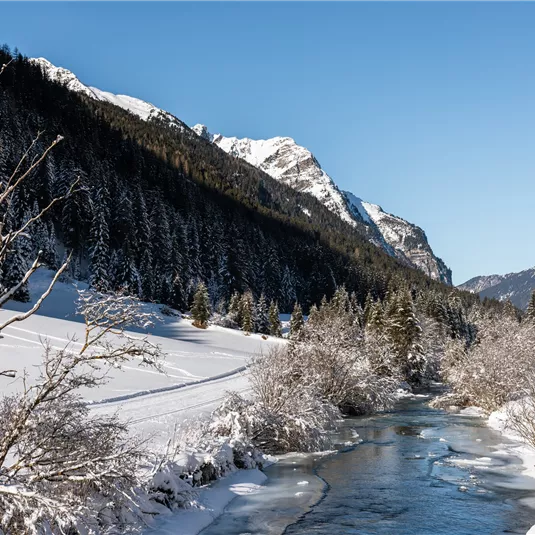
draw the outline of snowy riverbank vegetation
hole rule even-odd
[[[436,406],[478,406],[488,413],[500,410],[506,405],[510,408],[508,416],[509,426],[528,442],[535,447],[535,292],[523,317],[509,302],[499,311],[489,311],[479,307],[475,311],[473,321],[478,333],[473,342],[468,345],[457,342],[449,343],[444,360],[442,372],[445,380],[451,387],[452,393],[435,400]]]

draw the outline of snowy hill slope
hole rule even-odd
[[[161,321],[150,330],[149,339],[160,346],[165,354],[164,374],[129,362],[120,370],[111,370],[109,383],[102,387],[81,392],[85,398],[93,403],[94,410],[101,412],[117,412],[132,421],[137,431],[157,434],[164,443],[175,422],[210,411],[218,404],[228,390],[246,391],[249,387],[244,368],[251,356],[285,342],[280,339],[270,337],[265,341],[258,335],[245,336],[242,332],[213,326],[205,330],[195,329],[187,319],[165,316],[161,316]],[[57,349],[63,349],[68,343],[71,348],[77,348],[84,332],[84,325],[75,313],[76,288],[71,284],[59,282],[39,312],[21,323],[15,323],[3,330],[0,340],[1,369],[16,369],[18,378],[1,385],[4,393],[14,393],[22,388],[22,372],[26,372],[30,381],[36,377],[43,352],[43,344],[47,342]],[[52,271],[40,270],[30,280],[30,290],[33,303],[50,282]],[[10,317],[14,311],[28,310],[32,303],[11,302],[0,310],[0,321]],[[157,312],[158,305],[146,304]]]
[[[318,161],[308,149],[299,145],[291,137],[277,137],[266,140],[254,140],[247,138],[226,137],[220,134],[212,135],[204,125],[196,125],[190,130],[187,125],[171,114],[147,102],[125,95],[116,95],[84,84],[69,70],[55,66],[43,57],[29,60],[39,67],[46,77],[63,85],[73,92],[77,92],[95,100],[104,101],[122,108],[146,121],[157,121],[187,133],[194,133],[219,147],[226,152],[249,163],[296,190],[310,194],[322,202],[328,209],[353,226],[360,224],[369,241],[405,263],[422,271],[434,279],[451,284],[451,273],[442,260],[435,256],[422,229],[402,219],[384,212],[375,205],[363,202],[351,193],[340,191],[333,180],[321,167]]]
[[[511,273],[503,275],[477,276],[458,286],[458,288],[479,294],[482,298],[494,298],[503,301],[510,299],[513,304],[519,308],[525,310],[527,306],[532,293],[535,289],[535,268],[531,268],[517,273]]]
[[[377,205],[365,202],[350,192],[341,192],[333,180],[321,167],[318,161],[309,150],[297,144],[291,137],[277,137],[265,140],[254,140],[247,138],[225,137],[220,134],[211,134],[206,126],[198,124],[192,127],[193,131],[208,141],[213,143],[226,152],[249,163],[297,190],[311,194],[345,221],[354,225],[358,222],[367,224],[369,241],[382,248],[390,254],[419,269],[431,277],[451,285],[451,271],[442,260],[434,255],[424,231],[420,227],[385,212]]]
[[[181,121],[171,114],[149,103],[139,99],[125,95],[118,95],[85,85],[77,78],[75,74],[65,68],[57,67],[44,58],[29,59],[33,64],[38,65],[45,76],[49,79],[57,82],[67,87],[69,90],[83,94],[92,99],[101,101],[105,101],[124,109],[146,121],[161,121],[165,124],[183,131],[188,130],[188,127]]]

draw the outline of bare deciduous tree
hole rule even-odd
[[[142,310],[140,301],[128,296],[103,295],[81,291],[80,311],[84,316],[86,325],[84,338],[78,343],[74,338],[64,349],[56,350],[46,345],[40,375],[36,381],[26,384],[20,394],[4,398],[0,407],[0,508],[5,514],[0,517],[0,529],[10,533],[40,533],[45,527],[53,532],[67,532],[81,523],[104,522],[89,504],[106,497],[106,509],[126,507],[137,481],[135,471],[141,452],[140,443],[128,438],[126,426],[114,417],[97,417],[91,414],[79,395],[80,389],[100,386],[107,381],[110,369],[119,367],[130,358],[139,359],[140,364],[160,368],[161,350],[149,342],[146,337],[128,334],[124,328],[132,325],[144,328],[151,322],[152,314]]]

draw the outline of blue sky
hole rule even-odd
[[[453,269],[455,284],[476,275],[516,271],[535,266],[535,3],[122,3],[2,3],[0,25],[0,40],[30,56],[42,56],[75,72],[82,81],[100,88],[145,99],[169,111],[191,125],[202,121],[212,132],[257,138],[287,135],[309,148],[340,187],[424,227],[433,248]]]

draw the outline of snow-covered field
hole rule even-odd
[[[179,424],[186,420],[193,421],[212,411],[230,390],[244,393],[249,390],[246,366],[251,357],[285,342],[272,336],[265,339],[255,334],[247,336],[239,331],[212,326],[205,330],[195,328],[187,318],[162,315],[158,305],[146,304],[147,308],[157,313],[160,319],[147,333],[131,333],[135,336],[147,335],[152,343],[159,345],[165,354],[164,373],[142,367],[132,362],[118,370],[110,370],[108,383],[102,387],[81,392],[94,412],[115,413],[129,422],[133,432],[146,438],[151,449],[155,451],[162,449]],[[12,369],[17,371],[16,379],[5,379],[1,385],[3,395],[22,389],[24,375],[30,383],[38,374],[45,342],[58,349],[78,347],[84,333],[84,322],[76,312],[77,291],[72,283],[59,282],[38,313],[20,323],[14,323],[3,331],[0,340],[0,369]],[[232,499],[240,494],[253,492],[266,478],[258,469],[237,472],[200,491],[196,501],[198,507],[176,513],[158,520],[152,528],[159,534],[176,533],[195,534],[212,522]],[[34,276],[30,286],[32,302],[25,304],[13,302],[0,311],[0,322],[10,317],[15,311],[27,311],[50,283],[52,272],[43,269]],[[85,289],[86,285],[79,283],[78,288]]]
[[[284,342],[271,337],[265,340],[259,335],[246,336],[239,331],[212,326],[205,330],[194,328],[189,320],[160,314],[161,320],[150,329],[149,339],[160,346],[165,354],[164,374],[131,362],[120,370],[111,370],[109,383],[103,387],[83,392],[84,397],[92,403],[95,411],[115,411],[131,421],[135,431],[155,433],[162,439],[173,429],[175,422],[210,411],[221,399],[228,390],[245,391],[248,387],[245,366],[252,356]],[[4,330],[0,339],[0,368],[17,370],[17,379],[3,381],[2,388],[3,393],[15,392],[22,387],[22,377],[25,372],[30,380],[36,376],[43,352],[43,344],[47,342],[56,348],[64,348],[68,343],[74,350],[85,332],[82,318],[77,316],[75,303],[77,296],[76,288],[71,284],[59,282],[38,313],[23,322],[13,324]],[[30,286],[32,301],[48,286],[52,273],[43,269],[35,275]],[[0,322],[15,312],[26,310],[32,305],[13,302],[0,311]],[[145,305],[158,313],[158,305]],[[78,287],[86,287],[81,282]]]

